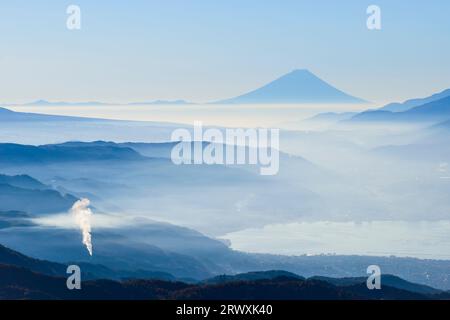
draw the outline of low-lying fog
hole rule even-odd
[[[438,132],[426,125],[382,124],[354,124],[336,121],[311,122],[305,120],[325,109],[323,105],[314,110],[289,106],[239,106],[205,105],[199,106],[182,105],[178,106],[161,106],[31,107],[14,107],[21,111],[118,119],[164,121],[191,124],[195,121],[203,121],[205,125],[234,126],[265,126],[289,128],[281,131],[281,150],[296,157],[280,157],[280,174],[272,177],[260,177],[255,170],[233,167],[221,168],[217,167],[175,166],[168,161],[142,165],[124,163],[111,165],[85,164],[48,165],[44,173],[41,167],[20,167],[5,169],[3,173],[14,174],[27,173],[52,185],[96,196],[92,200],[94,206],[104,212],[111,210],[124,216],[135,214],[192,228],[210,236],[229,239],[233,248],[247,251],[292,254],[314,254],[325,253],[410,256],[426,258],[450,258],[445,252],[450,252],[450,147],[448,133]],[[152,142],[168,140],[173,127],[163,125],[152,131],[151,125],[111,124],[107,130],[101,125],[90,127],[89,135],[78,128],[79,140],[90,141],[99,140]],[[21,131],[11,127],[0,128],[1,141],[20,142],[39,139],[43,143],[68,141],[77,137],[76,127],[52,125],[41,127],[36,123]],[[57,225],[57,217],[47,218],[38,221],[46,225]],[[342,107],[335,111],[353,111]]]

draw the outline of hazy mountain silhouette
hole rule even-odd
[[[66,116],[50,115],[33,113],[19,112],[15,112],[5,108],[0,108],[0,122],[38,122],[36,121],[45,122],[53,122],[60,121],[58,122],[77,121],[87,122],[96,121],[111,121],[109,120],[99,119],[79,117]]]
[[[54,213],[68,210],[78,198],[69,194],[62,194],[37,180],[27,175],[8,176],[0,174],[0,210],[2,213],[0,216],[0,227],[3,223],[3,227],[10,225],[12,223],[15,225],[31,225],[20,220],[26,217],[16,212],[35,214],[44,213]]]
[[[365,103],[366,101],[352,96],[337,89],[319,78],[307,70],[295,70],[255,90],[237,97],[217,102],[224,104],[254,104],[277,103]]]
[[[35,226],[35,223],[34,223],[28,219],[32,216],[24,212],[15,210],[10,210],[12,211],[0,211],[0,230],[3,229],[17,227],[26,227]]]
[[[11,211],[13,210],[25,212],[33,214],[42,214],[64,212],[71,208],[71,206],[79,199],[69,194],[62,195],[58,191],[47,189],[49,190],[29,189],[16,187],[8,184],[0,184],[0,211]]]
[[[27,145],[12,144],[6,143],[4,144],[0,143],[0,163],[8,164],[29,163],[46,163],[79,161],[120,160],[137,161],[145,158],[131,148],[108,145],[99,146],[86,144],[85,146],[71,147],[70,144],[33,146]]]
[[[26,268],[34,272],[37,272],[48,275],[57,275],[61,276],[65,275],[67,267],[63,264],[36,259],[27,256],[3,246],[4,245],[0,245],[0,264],[9,265],[13,265],[17,267]]]
[[[348,121],[357,122],[371,122],[375,121],[382,122],[391,122],[395,121],[404,122],[439,122],[444,121],[450,118],[450,96],[438,100],[427,103],[402,112],[394,112],[383,110],[371,110],[365,111],[354,116]]]
[[[422,105],[445,98],[450,96],[450,88],[439,93],[434,94],[428,97],[406,100],[405,102],[401,103],[396,103],[398,102],[388,104],[378,110],[396,112],[401,112],[406,111],[415,107]]]
[[[183,100],[156,100],[152,101],[134,102],[128,103],[128,105],[185,105],[192,104],[191,102]]]
[[[430,129],[446,130],[450,130],[450,120],[449,120],[442,122],[435,125]]]
[[[37,180],[33,178],[28,175],[18,175],[12,176],[0,174],[0,184],[8,184],[15,187],[30,189],[41,190],[49,189],[49,187]]]
[[[54,102],[42,99],[19,105],[26,106],[93,106],[116,105],[160,105],[158,104],[165,105],[163,104],[172,105],[176,105],[190,104],[192,103],[184,100],[158,100],[137,102],[123,103],[117,102],[113,102],[109,103],[96,101],[76,102],[58,101]]]
[[[94,106],[105,105],[105,103],[95,101],[81,102],[68,102],[62,101],[56,102],[52,102],[45,100],[39,100],[28,103],[27,103],[23,105],[30,106]]]
[[[349,119],[357,114],[357,112],[345,112],[339,113],[331,112],[327,112],[325,113],[320,113],[316,115],[304,120],[306,122],[328,123],[333,123]]]

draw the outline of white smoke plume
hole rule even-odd
[[[91,257],[93,253],[92,241],[91,236],[91,222],[92,212],[89,207],[90,203],[89,199],[84,198],[75,202],[70,211],[74,218],[77,224],[82,232],[82,242],[86,247]]]

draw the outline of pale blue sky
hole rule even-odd
[[[450,87],[450,1],[444,0],[420,1],[412,0],[284,1],[229,0],[219,1],[202,0],[118,1],[94,0],[50,1],[0,0],[0,88],[2,102],[23,102],[39,99],[77,101],[94,100],[122,102],[161,99],[184,99],[196,101],[216,100],[237,95],[257,87],[293,69],[306,68],[344,91],[371,101],[382,102],[424,96]],[[71,4],[78,4],[82,10],[82,31],[68,31],[66,27],[66,7]],[[382,10],[382,31],[369,31],[366,27],[366,7],[371,4],[378,4]]]

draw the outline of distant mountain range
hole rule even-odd
[[[299,69],[286,74],[275,80],[261,87],[239,96],[214,102],[211,104],[297,104],[308,103],[313,104],[317,103],[360,104],[367,103],[367,101],[348,94],[336,88],[318,77],[306,69]],[[74,102],[58,101],[38,100],[23,104],[11,104],[11,105],[34,106],[92,106],[115,105],[186,105],[195,103],[180,99],[178,100],[158,100],[126,103],[90,101],[84,102]],[[450,96],[450,89],[448,89],[424,98],[419,98],[407,100],[401,103],[398,102],[390,103],[376,110],[370,110],[367,112],[383,111],[395,113],[404,112],[414,108],[420,106],[446,98]],[[337,113],[329,113],[323,118],[332,121],[331,117],[336,118],[338,122],[344,117]],[[322,116],[318,115],[319,121]]]
[[[0,184],[7,184],[15,187],[36,190],[45,190],[50,188],[39,181],[27,175],[21,175],[11,176],[0,174]]]
[[[434,94],[428,97],[408,100],[402,103],[390,103],[379,109],[372,109],[361,112],[334,112],[320,113],[303,121],[310,123],[335,124],[340,122],[344,123],[371,122],[419,122],[423,121],[428,122],[442,122],[441,125],[445,126],[445,121],[450,119],[450,88],[439,93]]]
[[[262,87],[237,97],[216,102],[222,104],[261,104],[290,103],[367,103],[362,99],[354,97],[337,89],[319,78],[307,70],[295,70],[267,84]]]
[[[350,104],[359,103],[357,104],[367,103],[367,101],[350,95],[336,88],[319,78],[308,70],[303,69],[299,70],[295,70],[257,89],[239,96],[211,103],[216,104],[294,104],[311,103],[309,104],[322,103]],[[24,106],[91,106],[114,105],[185,105],[194,103],[184,100],[160,100],[125,103],[108,103],[95,101],[81,102],[75,102],[38,100],[29,103],[21,104]]]
[[[0,108],[0,122],[10,122],[8,123],[17,122],[66,122],[73,121],[90,122],[94,120],[97,121],[105,121],[107,120],[100,119],[66,116],[50,115],[33,113],[19,112],[15,112],[5,108]]]
[[[183,105],[192,104],[194,103],[183,100],[154,100],[156,101],[140,102],[135,102],[129,103],[126,105]]]
[[[28,106],[93,106],[106,105],[106,103],[99,102],[95,101],[83,102],[68,102],[62,101],[52,102],[45,100],[38,100],[36,101],[35,101],[23,104],[23,105]]]
[[[27,216],[23,214],[44,214],[62,212],[66,211],[78,200],[75,196],[68,194],[63,194],[26,175],[12,176],[0,175],[0,228],[7,226],[11,226],[11,221],[20,222],[19,219]]]
[[[94,144],[84,144],[83,146],[71,147],[71,144],[47,145],[38,146],[24,145],[5,143],[0,143],[0,164],[24,164],[28,163],[39,164],[59,162],[84,161],[97,161],[104,160],[111,161],[118,160],[135,161],[144,160],[145,158],[133,149],[121,146],[111,144],[98,146]]]
[[[36,299],[45,300],[51,299],[84,300],[104,299],[145,300],[171,299],[196,300],[200,299],[213,300],[220,299],[243,300],[264,299],[287,300],[407,300],[450,299],[449,293],[426,286],[412,283],[391,275],[382,276],[382,290],[368,290],[366,286],[366,278],[337,278],[315,277],[307,279],[292,273],[280,271],[253,272],[231,276],[223,276],[197,283],[186,283],[172,279],[162,280],[157,277],[162,275],[155,274],[153,279],[149,273],[147,280],[125,280],[117,281],[118,277],[114,275],[114,271],[99,265],[81,264],[82,276],[82,290],[68,290],[66,286],[66,265],[30,258],[0,245],[0,299],[5,300],[25,299],[30,300]],[[101,272],[96,275],[85,269]],[[100,274],[105,276],[102,281],[98,278]]]
[[[436,129],[450,130],[450,118],[449,120],[436,124],[434,127]]]
[[[112,102],[114,103],[101,102],[95,101],[77,102],[55,101],[41,100],[37,100],[28,103],[20,104],[8,104],[10,105],[33,106],[71,106],[75,107],[78,106],[94,106],[117,105],[174,105],[178,105],[191,104],[190,102],[183,100],[159,100],[138,102],[124,103]]]
[[[36,226],[33,222],[29,220],[32,216],[24,212],[15,210],[12,210],[8,211],[0,211],[0,230],[3,229],[18,227],[25,227]]]
[[[422,105],[442,99],[450,96],[450,88],[439,93],[434,94],[428,97],[422,98],[411,99],[406,101],[402,103],[392,103],[388,104],[378,110],[386,111],[395,112],[403,112],[418,106]]]
[[[441,122],[450,119],[450,96],[448,96],[443,98],[414,107],[405,111],[397,112],[382,110],[371,110],[360,113],[354,116],[349,120],[352,122]]]
[[[35,214],[44,214],[61,212],[65,212],[77,201],[76,197],[69,195],[63,195],[55,190],[36,190],[20,188],[5,184],[0,184],[0,210],[5,211],[17,210]]]
[[[332,112],[328,112],[326,113],[321,113],[314,116],[305,120],[303,121],[305,121],[313,123],[315,122],[320,123],[334,123],[340,121],[346,120],[358,114],[358,112],[346,112],[340,113]]]

